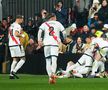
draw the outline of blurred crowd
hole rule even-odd
[[[90,3],[91,0],[73,0],[73,4],[72,7],[68,8],[64,8],[63,3],[62,1],[58,1],[54,6],[54,10],[51,12],[56,14],[57,20],[58,21],[66,28],[67,36],[64,42],[60,46],[60,53],[70,52],[71,53],[83,53],[90,44],[91,40],[87,37],[90,35],[94,34],[98,31],[104,32],[106,34],[105,37],[107,40],[108,36],[108,1],[106,0],[101,0],[101,3],[100,0],[94,0]],[[28,18],[27,23],[26,25],[25,23],[21,25],[23,29],[22,33],[24,33],[26,37],[25,38],[21,38],[21,41],[25,48],[27,54],[37,53],[38,52],[42,52],[43,50],[43,49],[36,51],[37,43],[37,39],[38,29],[41,24],[46,21],[46,17],[49,12],[45,9],[42,9],[40,12],[35,14],[35,18]],[[5,59],[5,55],[7,51],[6,46],[8,46],[8,29],[12,22],[14,22],[14,16],[8,16],[7,18],[3,18],[1,22],[0,20],[0,70],[2,65],[1,65],[6,58]],[[85,1],[85,3],[83,2]]]

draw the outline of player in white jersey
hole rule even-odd
[[[96,75],[97,70],[99,69],[100,74],[101,73],[105,71],[105,68],[104,63],[106,60],[105,56],[108,54],[108,42],[106,41],[101,37],[95,37],[97,38],[93,38],[92,43],[93,44],[95,44],[96,45],[98,49],[96,53],[94,58],[95,60],[93,64],[91,76],[89,77],[95,77]]]
[[[77,63],[70,65],[69,66],[70,61],[67,65],[66,71],[63,71],[61,70],[63,74],[66,74],[62,76],[59,76],[59,78],[65,78],[70,77],[71,74],[69,73],[71,72],[73,76],[81,77],[82,79],[83,75],[83,74],[88,75],[89,71],[90,72],[92,68],[93,58],[93,56],[95,52],[93,51],[95,51],[94,46],[95,45],[90,45],[90,47],[88,47],[84,53],[78,61]],[[89,36],[88,37],[91,41],[91,37]]]
[[[63,74],[63,76],[59,76],[58,78],[66,78],[71,76],[71,74],[74,76],[81,77],[82,79],[83,75],[83,74],[88,75],[88,74],[91,70],[92,68],[92,64],[94,59],[93,58],[94,52],[95,48],[94,50],[94,45],[93,45],[89,47],[84,53],[78,61],[77,63],[72,65],[68,67],[66,71],[63,71],[64,76]]]
[[[9,47],[11,55],[11,56],[13,59],[13,61],[11,65],[10,75],[10,79],[15,79],[15,78],[19,79],[19,78],[16,74],[16,73],[22,66],[25,62],[25,52],[23,47],[20,43],[19,37],[25,37],[20,33],[22,28],[21,27],[20,25],[23,21],[23,16],[19,15],[16,17],[16,21],[9,27],[9,36],[8,34],[9,40]],[[19,59],[19,63],[18,61]]]
[[[43,39],[44,53],[46,60],[46,68],[49,78],[49,83],[55,83],[55,79],[53,77],[56,71],[57,65],[57,59],[59,51],[59,45],[61,41],[60,36],[60,32],[64,33],[62,34],[65,35],[66,31],[65,33],[64,28],[63,26],[60,22],[56,21],[56,17],[55,14],[49,14],[47,17],[48,21],[43,23],[39,28],[38,37],[38,42],[39,46],[42,46],[42,41]],[[42,33],[43,32],[44,32],[44,36],[43,38],[41,37]]]

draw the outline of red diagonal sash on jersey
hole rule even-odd
[[[12,34],[13,33],[11,29],[9,29],[9,33],[13,41],[17,44],[18,44],[18,42]]]
[[[49,29],[49,33],[52,37],[53,35],[54,41],[55,39],[58,43],[57,36],[53,34],[55,33],[53,29],[55,28],[51,27],[48,23],[44,23],[49,27],[48,31]]]

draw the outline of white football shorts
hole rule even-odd
[[[9,49],[10,49],[11,57],[20,58],[20,57],[24,57],[25,56],[25,52],[23,46],[10,46]]]
[[[56,56],[57,58],[59,51],[59,50],[58,46],[52,46],[54,45],[50,46],[44,46],[44,52],[45,58],[53,56]]]

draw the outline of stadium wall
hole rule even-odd
[[[55,4],[58,0],[2,0],[2,4],[3,8],[2,7],[3,13],[3,17],[7,17],[8,15],[12,15],[14,18],[17,14],[21,14],[25,16],[25,21],[26,23],[29,17],[33,17],[34,19],[35,14],[40,12],[42,8],[43,9],[44,8],[45,9],[49,12],[52,12],[53,9]],[[62,0],[64,3],[64,7],[67,7],[65,8],[70,7],[71,7],[71,1],[73,0]]]
[[[2,19],[2,8],[1,1],[3,0],[0,0],[0,22]]]

